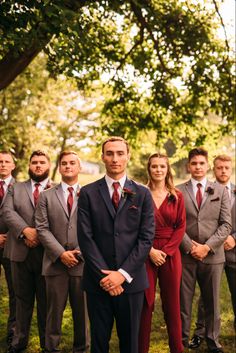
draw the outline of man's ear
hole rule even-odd
[[[186,166],[187,172],[190,173],[189,166],[189,161]]]

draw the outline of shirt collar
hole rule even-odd
[[[72,187],[74,190],[75,193],[79,187],[79,186],[78,182],[73,185],[69,185],[66,183],[62,181],[61,180],[61,184],[63,191],[63,192],[67,192],[68,191],[68,187]]]
[[[116,180],[113,179],[107,175],[105,175],[105,179],[108,186],[110,189],[112,186],[113,182],[119,182],[120,184],[120,186],[123,190],[125,183],[127,177],[126,174],[121,178],[122,179]]]
[[[200,181],[196,180],[193,178],[191,178],[191,181],[194,187],[197,187],[197,183],[198,185],[199,183],[203,186],[204,190],[206,188],[207,178],[204,178]]]
[[[42,181],[38,182],[32,179],[31,180],[32,190],[33,188],[35,185],[35,184],[39,183],[44,191],[44,188],[45,190],[47,183],[48,185],[49,178],[47,178]]]
[[[231,192],[231,183],[229,180],[228,183],[225,185],[221,184],[220,182],[216,180],[215,182],[220,185],[222,185],[226,187],[227,187],[227,190],[228,188]]]
[[[0,181],[4,181],[4,183],[8,186],[10,183],[12,178],[11,174],[10,176],[4,179],[0,179]]]

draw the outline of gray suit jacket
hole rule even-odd
[[[211,264],[222,263],[225,261],[225,257],[223,245],[224,241],[231,230],[230,200],[226,188],[218,184],[208,181],[206,187],[209,191],[205,191],[200,209],[199,209],[193,192],[191,180],[178,186],[179,189],[183,194],[185,202],[186,212],[186,232],[180,247],[182,255],[182,262],[189,263],[196,261],[189,253],[192,245],[191,239],[199,243],[208,245],[211,249],[211,250],[203,261],[204,263]]]
[[[6,192],[2,201],[0,205],[0,234],[6,234],[8,232],[8,228],[5,222],[4,223],[3,208],[6,199],[7,193],[8,192]],[[6,241],[3,249],[0,249],[0,250],[3,254],[4,257],[7,257],[8,247],[8,242]],[[8,190],[15,182],[15,180],[12,176],[9,186],[8,184]]]
[[[38,231],[39,238],[45,249],[43,261],[43,267],[42,274],[47,276],[58,275],[66,271],[73,276],[81,276],[83,269],[83,263],[81,262],[77,265],[71,268],[67,268],[60,260],[60,256],[66,249],[68,250],[79,249],[77,237],[77,203],[78,199],[77,195],[74,199],[71,215],[69,216],[66,203],[63,194],[61,184],[41,193],[36,209],[35,218],[37,231]]]
[[[236,195],[235,190],[236,192],[236,187],[235,185],[231,183],[231,209],[232,225],[232,229],[231,234],[234,238],[236,241]],[[226,262],[227,266],[232,267],[236,269],[236,245],[232,250],[226,251],[225,250]]]
[[[21,235],[24,228],[29,227],[35,227],[35,218],[34,220],[35,208],[32,194],[31,181],[30,179],[23,182],[18,182],[14,184],[12,188],[8,189],[8,193],[5,200],[4,205],[3,211],[4,219],[9,229],[8,237],[7,241],[8,245],[7,257],[12,261],[23,262],[26,258],[30,249],[30,248],[25,245],[24,240],[20,238]],[[40,250],[38,251],[42,251],[42,246],[40,245],[35,248]]]

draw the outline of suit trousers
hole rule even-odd
[[[47,314],[45,347],[48,351],[52,351],[58,348],[61,337],[61,330],[63,314],[69,296],[70,304],[72,311],[74,335],[73,348],[73,353],[81,353],[86,351],[89,346],[88,321],[86,302],[86,296],[81,287],[81,276],[69,276],[66,271],[58,276],[45,276],[47,297]]]
[[[148,353],[149,349],[152,316],[154,309],[155,296],[157,279],[159,279],[160,294],[161,298],[164,317],[167,326],[169,341],[170,353],[179,353],[183,352],[180,307],[180,292],[181,270],[182,269],[180,252],[177,250],[173,257],[167,256],[166,261],[162,266],[156,267],[149,259],[147,263],[147,270],[150,286],[146,291],[146,295],[149,297],[149,301],[145,296],[140,325],[139,342],[139,353]]]
[[[45,278],[41,275],[42,269],[42,259],[43,249],[40,247],[30,249],[26,259],[22,262],[11,261],[11,266],[14,290],[16,297],[16,330],[12,342],[12,346],[17,349],[21,349],[27,347],[31,322],[34,306],[35,296],[37,301],[37,317],[40,345],[43,349],[45,346],[45,337],[46,315],[46,293]]]
[[[91,333],[91,353],[109,353],[109,343],[113,326],[115,319],[116,323],[117,334],[119,339],[119,347],[120,353],[138,353],[138,336],[140,321],[142,306],[143,304],[144,292],[143,291],[136,293],[122,293],[121,295],[113,297],[106,292],[94,293],[87,292],[88,314],[89,314]]]
[[[191,322],[192,303],[195,291],[196,282],[198,282],[200,289],[204,308],[205,324],[206,329],[205,334],[206,342],[210,350],[221,347],[219,342],[220,320],[219,299],[221,278],[224,265],[223,263],[217,264],[206,264],[199,261],[195,261],[191,263],[183,263],[181,290],[181,306],[182,328],[182,338],[184,346],[188,346]]]
[[[229,288],[230,292],[234,315],[234,326],[236,326],[236,269],[232,267],[230,267],[226,265],[225,268],[226,275]],[[205,325],[204,308],[202,300],[200,295],[198,306],[198,312],[197,316],[196,327],[194,331],[194,334],[202,338],[206,337],[205,336]]]
[[[2,265],[4,269],[5,273],[5,276],[7,284],[8,289],[9,301],[9,313],[7,327],[7,336],[11,335],[14,331],[15,327],[16,315],[16,302],[15,295],[12,282],[11,265],[10,261],[8,258],[4,258],[3,255],[3,249],[0,249],[0,266]]]

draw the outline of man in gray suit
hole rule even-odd
[[[231,229],[230,203],[227,190],[221,185],[214,183],[208,181],[206,177],[208,166],[208,152],[202,148],[195,148],[189,152],[188,163],[188,169],[191,175],[191,179],[187,182],[179,186],[185,200],[187,228],[181,246],[183,272],[182,270],[181,299],[182,337],[184,346],[188,348],[191,319],[191,315],[192,303],[195,290],[196,280],[200,288],[203,301],[205,316],[206,332],[205,336],[209,351],[212,353],[219,353],[223,352],[222,348],[219,342],[220,320],[219,304],[220,282],[225,259],[224,250],[224,243]]]
[[[15,324],[15,296],[12,283],[11,268],[9,259],[5,257],[6,249],[7,233],[8,229],[4,221],[3,212],[3,207],[5,200],[8,188],[12,186],[15,181],[11,174],[15,168],[15,164],[11,153],[7,151],[0,151],[0,274],[1,272],[1,266],[3,266],[5,272],[5,276],[7,283],[9,298],[9,314],[7,328],[7,342],[10,343],[13,335]]]
[[[230,292],[234,315],[234,326],[236,329],[236,245],[236,202],[235,185],[230,182],[230,180],[232,173],[232,160],[230,156],[224,155],[219,155],[214,159],[213,164],[214,164],[213,171],[215,175],[216,183],[223,184],[227,188],[231,202],[231,206],[232,228],[231,233],[227,237],[224,243],[225,254],[226,260],[225,267],[225,271],[227,279]],[[193,336],[190,342],[189,347],[193,349],[197,349],[200,345],[204,338],[205,334],[205,328],[204,309],[201,298],[199,298],[198,312],[198,316],[196,324],[196,328]]]
[[[72,151],[63,151],[59,157],[59,170],[62,180],[60,184],[49,190],[42,193],[36,211],[36,228],[41,242],[45,249],[43,261],[43,274],[46,280],[47,302],[47,316],[45,345],[48,352],[59,352],[58,347],[60,342],[62,319],[68,296],[72,310],[74,329],[73,353],[84,353],[88,347],[89,343],[88,338],[88,327],[85,294],[81,288],[81,280],[83,269],[83,259],[78,245],[77,234],[77,204],[79,192],[78,177],[80,170],[80,161],[76,153]]]
[[[41,275],[42,269],[43,248],[39,240],[35,225],[35,208],[40,192],[50,186],[48,176],[49,176],[50,162],[48,155],[42,151],[34,151],[30,157],[29,168],[29,173],[30,179],[24,182],[16,183],[8,191],[4,206],[4,220],[9,228],[8,239],[8,255],[11,261],[11,265],[13,284],[16,297],[16,329],[10,346],[8,352],[13,353],[20,352],[27,347],[31,321],[34,306],[35,296],[37,300],[37,315],[40,343],[41,348],[44,349],[45,344],[46,306],[46,294],[44,277]]]

